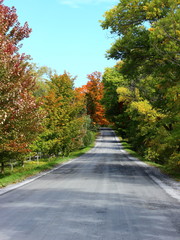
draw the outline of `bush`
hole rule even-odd
[[[85,148],[86,147],[91,144],[94,140],[94,133],[93,132],[88,130],[86,134],[83,138],[83,143]]]
[[[168,167],[169,169],[178,173],[180,173],[180,153],[178,153],[174,152],[176,153],[172,154],[168,162]]]

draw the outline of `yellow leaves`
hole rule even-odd
[[[156,28],[150,28],[147,30],[152,31],[156,30],[154,29]]]
[[[123,102],[128,103],[133,102],[131,101],[135,100],[139,101],[142,100],[142,99],[140,95],[139,89],[137,88],[135,88],[133,92],[128,89],[129,88],[124,87],[120,87],[118,88],[117,89],[117,94],[119,94],[119,102]]]
[[[114,6],[113,8],[107,11],[103,14],[103,17],[107,20],[104,21],[100,20],[101,26],[104,28],[102,29],[106,29],[109,27],[107,26],[111,21],[111,20],[116,14],[117,10],[117,6]]]
[[[180,31],[178,30],[176,30],[176,34],[180,37]]]
[[[125,87],[120,87],[117,89],[117,93],[120,94],[131,95],[131,93],[129,89]]]
[[[157,160],[159,157],[159,155],[153,148],[149,147],[150,148],[147,148],[146,152],[145,159],[149,161],[157,161]]]
[[[142,100],[141,96],[140,95],[140,90],[137,88],[135,88],[134,92],[136,100]]]
[[[132,97],[132,93],[131,92],[128,88],[124,87],[121,87],[117,88],[117,94],[119,94],[119,102],[127,102],[131,101]]]
[[[146,11],[147,11],[148,7],[147,6],[143,6],[143,10]]]
[[[152,107],[148,101],[146,100],[138,102],[132,102],[131,106],[134,110],[135,109],[140,113],[145,115],[152,111]]]
[[[135,111],[141,116],[143,116],[144,120],[150,122],[155,122],[159,119],[161,119],[165,117],[165,115],[160,113],[155,109],[153,109],[150,103],[148,102],[150,101],[145,100],[144,101],[140,101],[134,102],[131,103],[130,108],[131,111]]]

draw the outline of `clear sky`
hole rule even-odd
[[[13,6],[17,9],[18,19],[22,25],[26,20],[32,29],[32,32],[29,38],[24,40],[21,51],[32,56],[33,62],[40,66],[46,66],[56,70],[58,74],[62,74],[65,70],[73,76],[77,76],[75,82],[75,86],[80,86],[87,83],[87,74],[90,74],[95,71],[103,72],[105,67],[111,67],[115,65],[115,60],[106,60],[105,55],[106,51],[111,47],[111,44],[114,40],[108,31],[103,31],[98,20],[103,20],[102,16],[106,10],[108,10],[118,3],[120,0],[4,0],[4,5]]]

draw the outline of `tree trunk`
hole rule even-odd
[[[11,172],[13,172],[14,168],[13,163],[13,161],[10,161]]]
[[[3,161],[1,164],[1,174],[4,174],[5,165]]]

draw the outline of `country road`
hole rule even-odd
[[[180,203],[177,199],[169,194],[151,178],[147,171],[146,167],[134,161],[122,150],[117,138],[112,130],[103,128],[94,148],[86,154],[35,180],[0,196],[0,240],[180,240]]]

